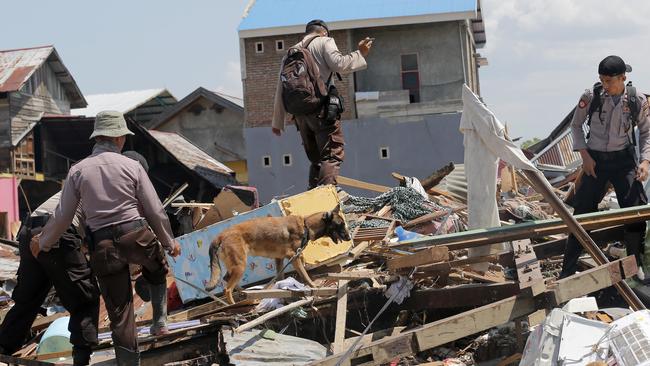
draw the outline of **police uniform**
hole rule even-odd
[[[83,230],[77,219],[75,224],[69,226],[63,235],[48,253],[40,253],[36,259],[29,250],[31,235],[46,223],[61,195],[57,193],[34,211],[21,227],[18,238],[19,242],[20,260],[17,276],[17,283],[12,295],[15,304],[8,312],[0,327],[0,345],[3,354],[11,354],[20,348],[29,334],[30,328],[53,285],[59,299],[70,315],[68,327],[70,334],[70,341],[73,345],[73,365],[88,365],[91,353],[91,347],[98,343],[97,333],[99,309],[99,291],[85,255],[81,252]]]
[[[344,159],[344,138],[340,120],[330,123],[319,117],[319,112],[312,115],[297,115],[293,116],[307,156],[310,161],[309,184],[310,189],[320,185],[332,184],[336,185],[341,165]],[[332,73],[350,73],[365,69],[367,64],[365,59],[358,50],[343,56],[332,37],[316,37],[309,43],[307,48],[311,53],[319,69],[321,79],[326,85]],[[286,113],[282,98],[282,83],[279,79],[276,89],[272,127],[279,130],[284,130]],[[295,46],[301,46],[315,36],[307,35]],[[323,21],[319,21],[322,26],[326,27]]]
[[[43,229],[39,243],[41,251],[47,252],[69,224],[76,208],[80,201],[87,225],[92,233],[90,265],[97,278],[109,317],[118,365],[140,365],[132,297],[132,289],[129,263],[143,265],[143,275],[149,283],[153,304],[162,303],[153,299],[166,297],[166,275],[168,270],[163,248],[171,252],[174,245],[170,223],[159,199],[141,163],[120,154],[117,145],[107,141],[97,141],[91,155],[71,167],[62,190],[61,199],[55,210],[54,215]],[[117,112],[102,112],[97,115],[92,138],[96,136],[111,136],[116,137],[131,134],[121,113]],[[165,322],[166,310],[154,308],[153,331],[157,323]]]
[[[573,202],[574,214],[580,214],[598,211],[597,207],[609,183],[613,184],[620,207],[629,207],[647,204],[647,198],[642,183],[636,180],[637,161],[650,160],[650,119],[648,113],[648,101],[641,92],[636,95],[638,106],[637,125],[639,134],[638,147],[640,156],[636,156],[633,136],[634,132],[630,104],[630,96],[627,89],[620,97],[613,97],[601,89],[599,96],[602,104],[602,110],[597,110],[592,114],[587,137],[583,125],[589,116],[590,105],[594,99],[594,89],[589,89],[584,92],[576,106],[571,124],[573,140],[574,151],[586,149],[595,162],[595,177],[583,174],[581,183],[577,188]],[[628,254],[635,255],[638,264],[641,269],[646,225],[645,221],[624,226],[624,239]],[[570,235],[567,240],[561,278],[569,276],[576,272],[578,259],[583,249],[574,236]]]

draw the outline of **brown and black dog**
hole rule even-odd
[[[230,227],[221,232],[212,242],[209,251],[210,257],[211,277],[209,283],[205,286],[207,291],[214,289],[219,282],[221,273],[220,260],[224,262],[226,268],[224,293],[230,304],[234,303],[232,292],[242,278],[246,269],[248,255],[259,256],[276,259],[276,268],[278,272],[282,269],[284,258],[291,259],[306,240],[313,240],[323,237],[328,237],[335,243],[350,240],[350,236],[348,232],[339,205],[331,211],[316,213],[305,217],[294,215],[282,217],[271,217],[255,218]],[[304,261],[301,254],[293,262],[293,266],[307,284],[311,287],[315,287],[304,267]]]

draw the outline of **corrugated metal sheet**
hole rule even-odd
[[[20,90],[23,85],[43,63],[47,62],[54,72],[57,78],[64,88],[69,99],[72,107],[86,107],[86,101],[83,96],[76,83],[61,60],[57,52],[53,46],[43,46],[40,47],[0,51],[0,92],[12,92]]]
[[[573,151],[573,141],[570,129],[567,128],[556,140],[552,142],[533,159],[536,163],[561,167],[571,169],[575,168],[582,163],[580,153]]]
[[[94,117],[97,113],[107,110],[115,110],[127,114],[134,112],[137,108],[148,107],[150,103],[152,107],[165,107],[173,105],[177,102],[176,98],[166,89],[161,88],[159,89],[151,89],[113,93],[89,95],[85,98],[88,100],[88,106],[84,108],[72,110],[71,114],[76,115],[81,115],[89,117]]]
[[[443,179],[436,187],[437,188],[444,190],[448,192],[453,196],[463,202],[467,202],[467,184],[464,167],[464,164],[455,164],[454,170]]]
[[[354,28],[356,23],[363,27],[380,26],[391,24],[411,24],[428,21],[440,21],[458,19],[473,19],[477,20],[472,25],[477,45],[485,43],[485,35],[479,0],[355,0],[352,7],[349,0],[311,1],[297,0],[257,0],[251,2],[238,29],[242,38],[246,38],[252,31],[264,29],[283,29],[287,27],[296,27],[297,33],[304,31],[304,25],[312,19],[322,19],[326,21],[331,29],[347,29]],[[426,16],[437,16],[430,19]],[[267,35],[283,33],[275,33],[271,32]]]
[[[182,136],[175,133],[171,133],[153,130],[146,131],[158,142],[186,167],[194,171],[199,175],[218,186],[223,179],[220,175],[233,175],[235,172],[222,163],[216,160],[193,144]]]

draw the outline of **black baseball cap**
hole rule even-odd
[[[598,75],[610,76],[614,76],[623,74],[632,71],[632,67],[624,62],[619,56],[611,55],[605,58],[599,63],[598,70]]]
[[[329,35],[329,29],[326,23],[322,20],[318,19],[315,19],[306,24],[308,25],[305,27],[308,28],[313,25],[321,26],[321,27],[325,28]]]

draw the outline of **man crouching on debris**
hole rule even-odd
[[[87,225],[91,230],[90,265],[98,280],[111,324],[112,336],[118,365],[139,365],[140,361],[134,315],[129,263],[143,265],[143,274],[150,284],[151,297],[166,296],[166,275],[168,270],[162,247],[175,257],[180,254],[180,245],[172,237],[169,220],[147,175],[140,163],[120,154],[128,135],[132,135],[122,114],[114,111],[104,111],[97,115],[93,132],[90,138],[96,141],[91,155],[74,165],[68,173],[59,202],[52,217],[45,226],[42,233],[32,239],[31,250],[35,257],[42,251],[47,252],[70,224],[80,200]],[[161,319],[153,319],[154,325],[166,322]],[[151,329],[155,335],[160,329]],[[166,317],[166,312],[159,315]],[[138,212],[141,207],[143,215]]]
[[[334,39],[330,37],[327,24],[321,20],[313,20],[306,25],[306,34],[301,42],[290,48],[282,63],[280,78],[276,90],[272,123],[272,132],[279,137],[284,129],[286,112],[292,114],[301,137],[306,154],[311,163],[309,173],[309,189],[320,185],[337,184],[337,179],[344,156],[344,140],[340,120],[340,116],[343,111],[343,100],[334,86],[334,76],[341,80],[339,73],[349,73],[363,69],[367,66],[365,58],[368,54],[372,45],[372,39],[367,38],[359,42],[357,50],[345,56],[339,51]]]
[[[631,72],[632,68],[617,56],[608,56],[600,62],[598,69],[600,81],[582,95],[576,108],[571,124],[573,136],[574,151],[579,151],[583,161],[583,175],[581,184],[577,188],[573,202],[574,214],[580,214],[597,211],[597,206],[610,181],[614,187],[619,205],[623,208],[647,204],[647,198],[642,183],[647,179],[650,162],[650,121],[646,96],[635,89],[631,83],[625,84],[627,72]],[[645,280],[642,264],[646,226],[645,221],[624,226],[624,239],[628,254],[635,256],[639,270],[637,275],[640,280]],[[567,240],[562,270],[560,279],[576,273],[578,260],[582,249],[576,238],[571,234]],[[639,134],[638,148],[640,156],[637,156],[634,126],[638,126]],[[584,123],[588,131],[585,135]]]

